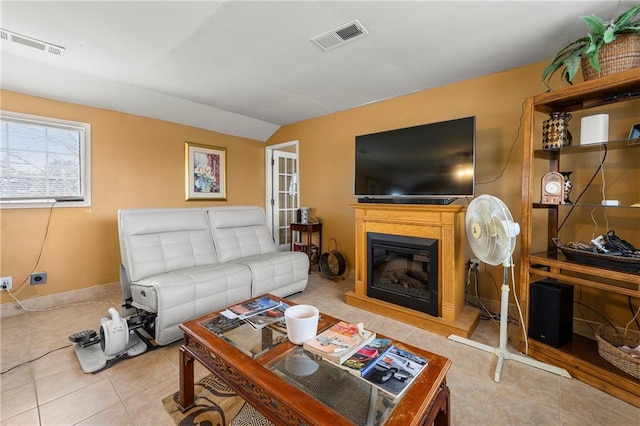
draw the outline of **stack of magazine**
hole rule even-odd
[[[259,330],[267,326],[284,322],[284,311],[290,306],[280,301],[265,296],[255,300],[231,306],[227,311],[223,313],[226,317],[231,318],[235,317],[244,321],[256,330]]]
[[[375,333],[369,330],[365,330],[362,323],[357,324],[340,321],[311,339],[304,342],[303,345],[304,349],[312,353],[339,364],[344,362],[365,345],[376,337]]]
[[[377,388],[385,392],[394,398],[400,397],[409,386],[428,364],[428,360],[396,347],[389,338],[377,338],[375,333],[364,329],[361,324],[353,324],[342,321],[303,344],[304,349],[329,361],[334,363],[353,374],[364,379]]]
[[[258,299],[234,305],[221,313],[221,314],[202,323],[207,329],[253,358],[259,356],[287,339],[286,328],[284,321],[284,312],[290,305],[265,296]],[[258,331],[269,328],[270,333],[262,333]]]

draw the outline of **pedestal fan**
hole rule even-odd
[[[495,354],[498,358],[494,379],[496,383],[500,381],[502,367],[504,360],[510,359],[566,377],[571,378],[567,370],[547,364],[538,361],[522,355],[510,353],[507,347],[507,334],[509,291],[509,270],[512,265],[512,255],[515,248],[516,237],[520,232],[519,225],[513,221],[511,214],[505,204],[497,198],[489,195],[480,195],[471,202],[467,210],[465,221],[466,232],[468,241],[473,252],[482,262],[495,266],[502,264],[504,268],[503,281],[501,288],[500,337],[499,347],[496,348],[455,335],[450,335],[449,339]]]

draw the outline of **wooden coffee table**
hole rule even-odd
[[[184,343],[180,349],[180,409],[186,412],[194,403],[194,358],[220,378],[274,424],[345,425],[372,420],[370,424],[400,425],[449,424],[450,400],[445,378],[452,362],[444,357],[395,340],[392,344],[429,360],[428,365],[401,396],[394,400],[362,379],[324,360],[311,360],[308,353],[286,339],[286,330],[268,327],[257,331],[247,324],[222,319],[219,310],[180,325],[184,333]],[[337,318],[321,313],[319,332],[338,322]],[[295,303],[269,295],[290,305]]]

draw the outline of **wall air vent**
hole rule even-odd
[[[364,35],[368,35],[368,32],[358,20],[353,20],[329,31],[314,37],[311,40],[320,48],[325,51],[333,48]]]
[[[0,40],[12,42],[58,56],[62,56],[65,51],[64,47],[56,45],[23,35],[4,29],[0,29]]]

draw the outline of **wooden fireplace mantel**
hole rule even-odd
[[[382,315],[417,326],[442,335],[456,334],[465,337],[470,337],[479,320],[479,310],[465,305],[465,239],[464,217],[466,206],[452,205],[373,204],[372,203],[351,204],[355,211],[355,289],[346,293],[346,303]],[[438,239],[438,275],[440,285],[438,293],[440,316],[436,317],[421,312],[367,296],[367,277],[366,256],[367,232]]]

